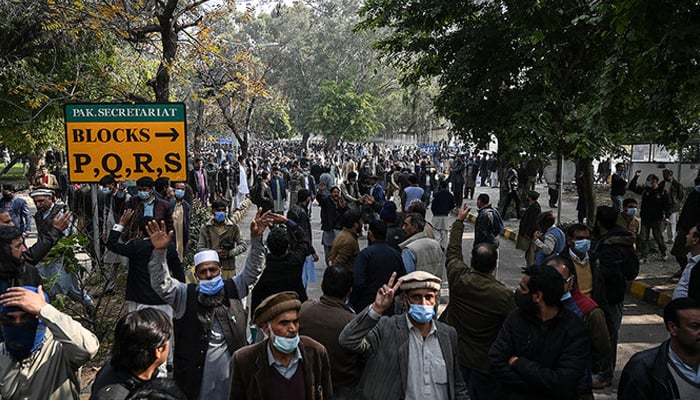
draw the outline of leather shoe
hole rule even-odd
[[[597,390],[601,390],[606,388],[612,385],[612,381],[610,380],[602,380],[596,377],[593,377],[592,382],[592,388]]]

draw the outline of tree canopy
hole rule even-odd
[[[455,131],[470,142],[486,143],[493,134],[499,139],[500,150],[506,157],[515,158],[524,153],[546,155],[555,152],[576,158],[590,158],[619,149],[621,144],[643,139],[666,143],[684,139],[698,117],[697,89],[697,51],[692,51],[692,38],[697,39],[698,2],[584,1],[445,1],[427,0],[404,2],[396,0],[367,0],[361,11],[360,30],[390,30],[375,43],[385,59],[401,70],[403,83],[408,86],[436,77],[440,90],[435,102],[439,113],[451,121]],[[645,28],[654,17],[660,19],[668,31]],[[664,112],[657,112],[662,105],[667,107]]]
[[[345,80],[338,83],[331,81],[324,81],[321,86],[316,104],[312,113],[312,125],[315,131],[323,135],[328,141],[331,147],[341,141],[355,141],[365,139],[377,133],[381,125],[376,119],[375,112],[376,106],[376,99],[368,93],[358,94],[354,88],[354,82],[350,80]]]

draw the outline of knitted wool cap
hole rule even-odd
[[[437,291],[441,290],[441,279],[436,276],[424,271],[415,271],[401,277],[402,283],[400,288],[405,291],[416,289],[431,289]]]
[[[254,311],[253,319],[258,327],[271,320],[278,315],[291,310],[300,310],[301,306],[297,293],[292,291],[285,291],[269,296],[262,301]]]

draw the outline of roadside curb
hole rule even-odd
[[[518,234],[515,231],[505,227],[501,233],[501,236],[505,237],[507,239],[517,243],[518,238]],[[475,224],[477,218],[478,217],[474,214],[469,213],[466,219],[470,222],[470,223]]]
[[[645,283],[638,281],[633,281],[629,289],[629,293],[634,297],[645,302],[662,307],[662,308],[672,300],[672,296],[653,287]]]

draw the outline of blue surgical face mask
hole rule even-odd
[[[574,241],[574,247],[577,252],[581,253],[585,253],[589,251],[590,247],[590,240],[588,239],[582,239]]]
[[[268,324],[269,329],[273,346],[279,351],[285,354],[290,354],[296,350],[300,342],[300,338],[298,334],[293,337],[285,337],[276,335],[272,330],[271,325],[272,324]]]
[[[226,212],[222,211],[216,211],[218,212],[214,212],[214,220],[218,222],[224,222],[226,218]]]
[[[185,192],[185,190],[183,189],[175,189],[174,192],[174,194],[177,199],[180,199],[184,198]]]
[[[421,323],[428,323],[434,318],[435,314],[435,310],[433,306],[413,304],[410,304],[408,313],[416,322]]]
[[[144,191],[138,191],[138,195],[142,200],[146,200],[147,199],[150,197],[150,192]]]
[[[199,291],[204,294],[209,295],[214,295],[218,293],[222,289],[224,285],[223,280],[221,275],[208,280],[199,280]]]
[[[107,187],[102,187],[104,188],[101,188],[102,193],[107,194],[111,193],[111,188]]]
[[[653,186],[652,182],[648,181],[647,182],[646,180],[645,185],[647,188],[651,188]]]
[[[637,209],[635,208],[628,208],[626,212],[628,216],[634,216],[636,213]]]
[[[700,192],[700,185],[696,185],[698,186],[695,186],[694,190],[697,192]]]
[[[570,291],[568,291],[562,295],[561,299],[559,300],[564,301],[565,301],[572,298],[572,295]]]

